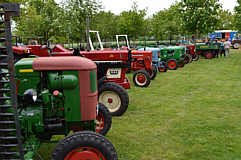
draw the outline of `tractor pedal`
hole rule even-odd
[[[6,38],[0,38],[0,42],[5,42],[6,40]]]

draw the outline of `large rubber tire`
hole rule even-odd
[[[136,86],[141,87],[148,87],[150,84],[150,77],[148,73],[146,71],[142,70],[137,70],[139,71],[135,71],[133,77],[133,81]]]
[[[96,118],[97,122],[96,128],[96,132],[102,135],[106,135],[109,130],[110,130],[112,122],[112,118],[111,114],[106,106],[105,106],[101,103],[99,103],[98,106],[98,114]]]
[[[181,68],[185,66],[185,61],[181,61],[178,63],[178,67],[182,67]]]
[[[240,48],[240,44],[238,43],[234,43],[233,48],[235,49],[239,49]]]
[[[152,67],[152,74],[150,75],[150,79],[153,80],[154,80],[157,74],[157,66],[153,64]]]
[[[208,51],[206,51],[205,54],[205,58],[208,59],[212,59],[214,56],[212,52]]]
[[[177,61],[174,59],[170,59],[169,61],[168,59],[167,65],[169,70],[176,70],[178,66]]]
[[[82,159],[95,160],[93,159],[102,160],[100,159],[109,160],[118,160],[117,152],[116,151],[112,143],[103,136],[97,133],[96,133],[89,131],[83,131],[81,132],[77,132],[69,136],[68,136],[59,142],[56,146],[52,154],[51,160],[73,160]]]
[[[187,55],[186,54],[185,58],[184,62],[185,60],[185,64],[188,64],[189,62],[189,56]]]
[[[192,55],[190,54],[188,54],[189,59],[189,63],[193,63],[192,62],[193,58],[192,60]]]
[[[120,116],[124,114],[128,107],[129,103],[129,98],[128,94],[125,89],[121,86],[113,82],[106,82],[98,88],[98,92],[99,102],[105,105],[109,110],[112,116]]]
[[[199,54],[195,53],[192,58],[193,61],[198,61],[199,59]]]

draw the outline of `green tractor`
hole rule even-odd
[[[117,154],[113,145],[102,135],[100,131],[104,124],[109,122],[104,120],[102,124],[98,124],[98,115],[105,119],[109,119],[102,114],[110,115],[107,109],[102,104],[98,104],[96,65],[93,61],[80,57],[54,57],[22,59],[14,65],[14,60],[12,52],[11,35],[10,16],[19,16],[19,5],[15,4],[0,4],[0,22],[1,26],[5,25],[5,29],[0,29],[1,34],[5,34],[5,38],[0,38],[1,45],[0,46],[0,142],[0,159],[3,160],[32,160],[36,154],[40,144],[43,141],[47,142],[51,140],[52,135],[65,135],[66,137],[58,143],[52,153],[51,160],[75,160],[80,159],[87,160],[117,160]],[[104,134],[105,134],[108,130],[108,127]]]
[[[199,55],[201,55],[205,57],[207,59],[211,59],[215,57],[221,50],[222,43],[212,42],[209,42],[205,43],[196,43],[195,45],[196,49],[196,53]]]
[[[185,57],[187,56],[186,53],[186,47],[184,46],[172,46],[168,47],[162,47],[160,50],[160,55],[161,61],[167,62],[166,63],[169,70],[175,70],[179,67],[184,67],[185,63]]]

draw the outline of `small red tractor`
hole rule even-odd
[[[143,87],[148,87],[150,83],[150,79],[151,80],[155,79],[157,72],[157,68],[156,66],[152,64],[152,52],[150,51],[144,51],[130,50],[130,47],[127,35],[116,35],[116,38],[118,50],[127,50],[131,51],[131,65],[129,69],[135,71],[133,77],[133,81],[136,86]],[[124,37],[124,42],[125,40],[126,46],[124,47],[120,47],[119,39],[120,37]]]

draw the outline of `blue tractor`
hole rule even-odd
[[[166,62],[162,61],[160,57],[160,48],[144,47],[145,48],[140,48],[137,50],[142,51],[152,51],[152,63],[159,71],[160,72],[165,72],[167,71],[167,67]]]

